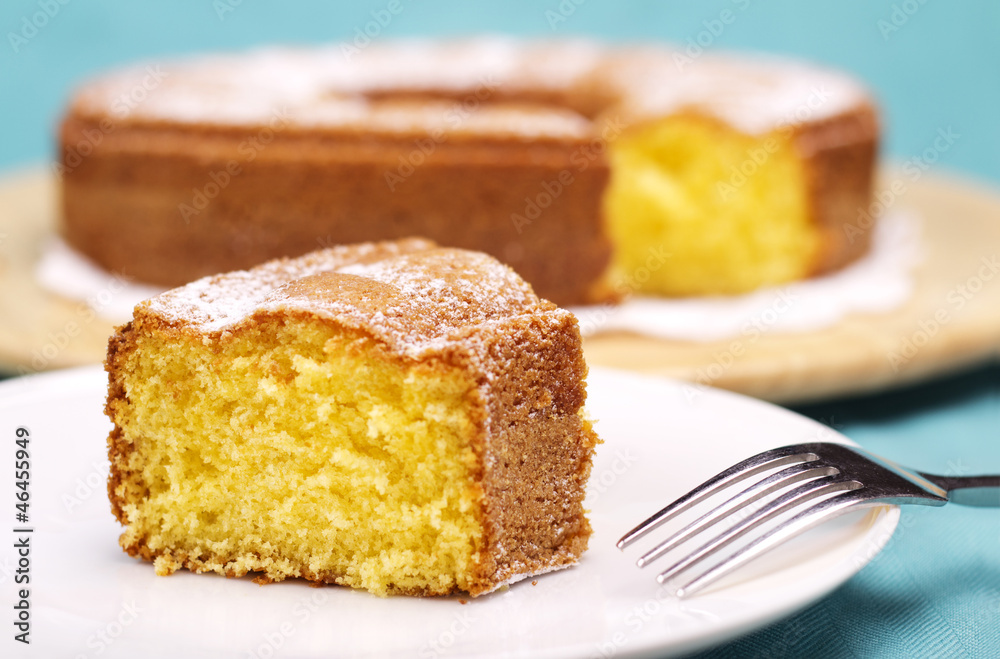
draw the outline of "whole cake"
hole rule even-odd
[[[574,564],[585,549],[591,530],[582,507],[596,437],[583,413],[586,367],[575,317],[538,297],[522,279],[490,256],[414,239],[327,249],[197,281],[144,302],[110,340],[106,365],[110,380],[106,412],[111,419],[109,493],[114,514],[125,527],[119,543],[129,554],[153,561],[158,575],[181,568],[238,576],[254,571],[264,583],[294,577],[366,589],[377,594],[482,594],[519,579]]]
[[[866,89],[845,75],[798,63],[752,56],[705,54],[694,60],[663,47],[608,47],[588,42],[519,42],[500,38],[454,42],[388,42],[358,49],[270,50],[135,68],[94,80],[76,93],[61,128],[63,234],[68,243],[103,267],[147,282],[178,285],[206,275],[333,245],[420,235],[447,245],[489,252],[524,276],[541,296],[564,305],[598,301],[638,292],[661,295],[737,293],[834,270],[865,252],[870,232],[849,229],[870,199],[878,132],[876,113]]]

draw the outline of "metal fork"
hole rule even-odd
[[[616,545],[623,550],[640,538],[703,501],[755,476],[759,476],[754,482],[678,531],[640,557],[636,565],[643,567],[680,545],[698,536],[756,502],[763,501],[758,509],[748,511],[745,518],[717,534],[658,575],[657,580],[662,584],[683,572],[698,567],[699,573],[674,592],[679,598],[690,596],[766,552],[819,524],[848,512],[889,504],[918,504],[941,506],[948,502],[973,506],[1000,507],[1000,475],[958,477],[933,475],[912,470],[858,448],[836,443],[804,443],[765,451],[735,465],[706,481],[647,519],[623,536]],[[706,569],[701,569],[711,557],[744,536],[751,541]],[[790,514],[807,504],[805,508],[766,532],[761,527],[785,514]]]

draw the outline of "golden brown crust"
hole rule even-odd
[[[125,439],[121,428],[116,421],[120,410],[129,404],[123,379],[124,355],[134,348],[134,334],[131,323],[118,327],[109,340],[107,354],[104,366],[109,378],[108,393],[105,408],[105,415],[115,424],[107,439],[109,459],[113,467],[109,473],[107,488],[112,511],[116,519],[123,525],[127,523],[123,508],[127,502],[124,497],[123,483],[130,475],[124,467],[126,457],[131,449]]]
[[[250,163],[240,151],[250,134],[223,130],[182,133],[125,125],[105,137],[98,150],[63,177],[63,235],[70,244],[109,271],[120,271],[139,280],[174,286],[214,273],[247,268],[274,257],[299,255],[325,246],[422,236],[446,245],[495,254],[536,285],[541,296],[567,303],[582,302],[610,261],[610,245],[600,221],[600,196],[608,177],[607,164],[597,160],[581,173],[572,160],[590,140],[528,146],[515,142],[469,145],[452,140],[437,146],[431,158],[390,191],[385,176],[399,168],[398,155],[413,149],[412,139],[382,141],[376,148],[364,140],[316,140],[315,136],[282,133]],[[525,230],[519,231],[511,215],[525,215],[526,200],[545,194],[542,183],[561,186],[558,176],[571,171],[574,182]],[[64,150],[76,144],[98,124],[69,117],[62,128]],[[215,180],[229,180],[224,189],[208,202],[202,191],[219,191]],[[240,174],[230,176],[225,169],[234,162]]]
[[[867,252],[871,239],[871,231],[866,231],[857,235],[845,231],[848,225],[855,224],[859,214],[867,209],[871,198],[878,150],[879,130],[876,110],[872,105],[866,104],[849,113],[842,114],[817,125],[809,131],[799,131],[796,137],[796,145],[804,159],[809,191],[810,208],[814,221],[823,233],[822,250],[812,270],[813,275],[829,272],[844,266]]]
[[[409,57],[386,45],[365,52],[384,69],[366,76],[317,83],[320,96],[270,127],[268,112],[248,121],[222,113],[213,120],[173,116],[174,105],[157,106],[158,93],[168,97],[191,76],[191,88],[209,101],[217,100],[208,74],[182,70],[149,94],[152,100],[119,117],[112,90],[135,84],[136,77],[99,81],[81,91],[61,126],[63,234],[70,244],[105,268],[145,281],[173,286],[216,272],[248,267],[273,257],[302,254],[323,246],[421,235],[446,245],[487,252],[515,268],[544,297],[566,306],[608,298],[607,271],[612,249],[601,215],[601,202],[609,175],[606,146],[629,125],[684,110],[710,113],[739,130],[769,130],[780,123],[781,113],[811,99],[817,79],[827,95],[792,125],[809,154],[810,199],[816,221],[829,240],[813,271],[820,273],[840,266],[864,251],[865,241],[845,242],[842,229],[869,197],[878,130],[864,91],[832,74],[779,63],[732,68],[741,60],[703,58],[686,70],[665,50],[619,51],[578,44],[514,45],[501,52],[513,64],[498,67],[496,52],[481,61],[482,76],[470,76],[461,49],[447,43],[419,53],[435,61],[415,83],[394,70]],[[360,120],[338,94],[368,105]],[[315,108],[332,103],[329,120]],[[462,106],[471,99],[475,110],[463,115]],[[284,96],[264,98],[278,108]],[[78,145],[87,144],[88,156],[80,157]],[[726,103],[711,102],[721,92]],[[772,109],[767,93],[778,97]]]
[[[365,338],[366,357],[442,372],[465,372],[473,385],[467,398],[475,431],[470,443],[479,461],[471,476],[482,495],[480,560],[469,579],[468,593],[479,596],[513,580],[574,564],[586,548],[591,529],[584,514],[583,500],[597,436],[580,414],[585,400],[586,367],[575,317],[536,296],[512,271],[484,255],[439,248],[425,241],[412,240],[399,243],[350,246],[327,250],[292,261],[286,259],[262,265],[249,272],[217,276],[162,295],[137,307],[133,321],[119,328],[109,342],[106,369],[110,377],[106,412],[115,425],[109,437],[109,495],[115,517],[126,526],[125,506],[138,504],[146,491],[139,473],[129,468],[132,447],[124,438],[120,424],[130,411],[124,383],[125,360],[141,336],[157,336],[166,340],[194,341],[210,347],[238,337],[241,331],[274,322],[319,323]],[[151,550],[145,538],[121,536],[123,549],[130,555],[200,572],[227,561],[220,556],[193,556],[181,550]],[[321,583],[343,583],[342,575],[316,572],[300,565],[301,578]],[[454,591],[389,587],[390,593],[440,596]],[[246,306],[224,309],[214,303],[234,296],[251,300]],[[244,576],[248,569],[227,564],[226,576]],[[192,299],[207,303],[203,307],[191,306]],[[405,311],[394,317],[393,308]]]

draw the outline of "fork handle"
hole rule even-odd
[[[1000,507],[1000,475],[988,475],[961,477],[951,476],[944,476],[922,473],[920,475],[949,492],[948,502],[969,506],[986,507]]]

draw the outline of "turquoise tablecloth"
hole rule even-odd
[[[1000,136],[995,108],[1000,107],[1000,2],[950,2],[922,0],[811,2],[788,0],[717,0],[695,3],[624,2],[620,0],[522,0],[494,3],[398,2],[391,20],[377,29],[376,37],[494,32],[561,37],[582,34],[618,40],[662,39],[709,48],[746,48],[800,55],[849,69],[869,82],[881,98],[887,127],[886,152],[901,160],[922,153],[940,129],[951,129],[961,136],[934,166],[963,170],[983,179],[1000,181]],[[251,2],[247,0],[179,0],[157,3],[128,0],[5,0],[0,7],[0,126],[0,170],[48,159],[52,132],[71,84],[91,72],[130,60],[203,50],[240,48],[267,42],[316,42],[351,39],[390,2]],[[711,657],[1000,657],[1000,510],[955,508],[938,509],[906,508],[898,532],[877,559],[837,592],[790,619],[708,652]],[[827,422],[872,450],[923,470],[962,473],[1000,470],[1000,368],[994,367],[904,391],[811,407],[801,411]]]
[[[853,579],[823,600],[790,619],[698,656],[715,658],[734,657],[1000,657],[1000,508],[904,507],[898,529],[883,551]],[[831,424],[872,451],[925,471],[960,475],[1000,471],[1000,368],[994,367],[894,393],[802,408],[801,412]]]

